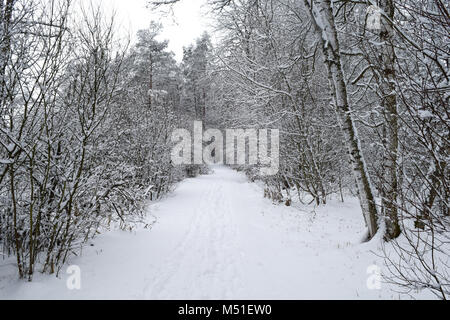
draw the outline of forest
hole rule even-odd
[[[450,3],[443,0],[207,0],[210,15],[214,22],[214,37],[207,31],[185,50],[180,63],[168,49],[169,39],[162,41],[159,36],[164,26],[156,21],[138,32],[134,42],[118,36],[116,20],[92,3],[73,0],[0,0],[0,260],[13,258],[19,279],[30,282],[37,273],[58,275],[71,257],[77,256],[90,241],[106,230],[115,229],[131,231],[146,221],[146,204],[165,198],[181,181],[210,173],[208,164],[175,165],[171,158],[173,131],[182,128],[192,131],[194,121],[202,121],[204,129],[279,129],[279,171],[274,175],[261,175],[260,165],[230,165],[233,169],[264,185],[262,196],[280,206],[307,205],[325,208],[334,198],[344,204],[348,198],[357,198],[366,231],[360,242],[381,241],[383,249],[380,253],[386,266],[384,280],[407,291],[429,290],[440,300],[450,296],[450,176],[448,167],[450,147],[450,71]],[[147,7],[162,14],[182,0],[147,0]]]

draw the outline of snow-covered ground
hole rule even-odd
[[[142,229],[132,233],[120,231],[108,232],[96,238],[92,246],[87,246],[80,257],[71,258],[70,264],[79,266],[81,271],[81,290],[69,290],[66,285],[67,274],[62,272],[59,279],[53,276],[37,274],[32,283],[18,281],[12,259],[0,260],[0,299],[226,299],[394,299],[399,297],[384,283],[380,289],[369,289],[367,283],[372,265],[382,266],[382,261],[373,253],[379,251],[377,240],[361,244],[365,228],[357,201],[331,202],[325,207],[315,209],[311,205],[298,208],[275,205],[269,200],[263,198],[263,192],[257,184],[250,183],[243,174],[224,167],[213,167],[214,173],[181,182],[175,191],[163,200],[150,206],[148,219],[158,218],[152,229]]]

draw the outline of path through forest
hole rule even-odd
[[[67,275],[63,272],[58,280],[51,276],[37,274],[33,283],[21,283],[6,277],[0,280],[0,298],[122,299],[304,299],[390,298],[392,294],[385,290],[370,290],[367,286],[367,267],[380,262],[370,250],[377,250],[375,243],[359,244],[365,230],[357,202],[351,201],[343,204],[336,201],[321,209],[306,206],[297,208],[274,204],[263,196],[262,187],[248,181],[244,175],[225,167],[219,166],[213,168],[214,173],[187,180],[179,184],[175,191],[163,200],[150,206],[149,219],[156,216],[157,220],[151,230],[143,229],[130,233],[116,231],[103,234],[84,250],[82,256],[72,259],[71,263],[80,266],[82,290],[67,290],[66,284]]]

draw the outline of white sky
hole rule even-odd
[[[207,14],[208,8],[205,6],[206,0],[182,0],[173,6],[173,14],[165,15],[160,12],[156,12],[146,8],[147,0],[92,0],[95,3],[101,3],[108,13],[113,7],[116,12],[116,18],[122,32],[121,36],[131,35],[133,40],[135,40],[135,35],[138,30],[147,28],[152,20],[162,23],[164,28],[160,40],[166,39],[169,40],[169,49],[175,53],[177,61],[181,61],[183,52],[183,46],[188,46],[206,30],[209,32]],[[83,0],[87,2],[91,0]]]

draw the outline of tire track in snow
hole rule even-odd
[[[171,254],[165,259],[163,264],[159,269],[153,270],[155,272],[151,281],[146,281],[147,283],[144,289],[144,297],[151,299],[164,299],[166,295],[166,288],[174,276],[180,269],[183,264],[180,259],[183,259],[187,249],[188,249],[188,245],[192,240],[193,236],[195,238],[194,232],[199,224],[201,209],[195,209],[189,225],[186,230],[186,232]],[[204,193],[200,199],[200,206],[204,206],[206,196]],[[212,192],[211,188],[208,192]]]
[[[190,222],[185,232],[173,250],[149,279],[146,279],[143,291],[143,296],[148,299],[175,299],[179,298],[206,299],[225,299],[234,297],[238,291],[242,289],[241,262],[238,235],[238,227],[234,218],[231,204],[233,183],[221,180],[212,179],[212,184],[206,184],[200,191],[201,195],[200,199],[196,197],[189,200],[189,206],[196,208],[191,211],[186,211],[186,215],[191,213]]]
[[[210,298],[225,299],[233,297],[237,289],[238,279],[239,276],[238,271],[239,261],[236,260],[236,247],[237,243],[236,238],[236,231],[237,227],[232,218],[232,212],[230,209],[230,194],[224,187],[224,182],[220,182],[217,187],[213,196],[209,201],[211,205],[209,214],[203,216],[205,220],[202,225],[208,226],[210,243],[210,246],[205,247],[207,260],[209,262],[205,265],[205,275],[210,275],[207,277],[202,277],[202,283],[198,289],[204,292],[209,292],[205,298]],[[208,287],[214,288],[215,291],[208,290]]]
[[[216,203],[217,198],[220,194],[220,190],[217,182],[216,182],[204,189],[200,198],[192,199],[192,206],[196,207],[193,211],[192,217],[190,217],[191,223],[187,226],[185,234],[169,256],[165,260],[159,269],[155,270],[152,281],[148,281],[144,289],[144,294],[145,298],[162,299],[173,297],[174,292],[178,297],[188,297],[194,292],[209,292],[206,287],[214,285],[211,279],[215,279],[214,273],[217,268],[214,264],[216,260],[216,248],[211,247],[219,241],[216,237],[220,234],[213,231],[214,227],[211,223],[211,216],[217,212],[218,208],[212,204]],[[209,279],[205,284],[205,278]]]

